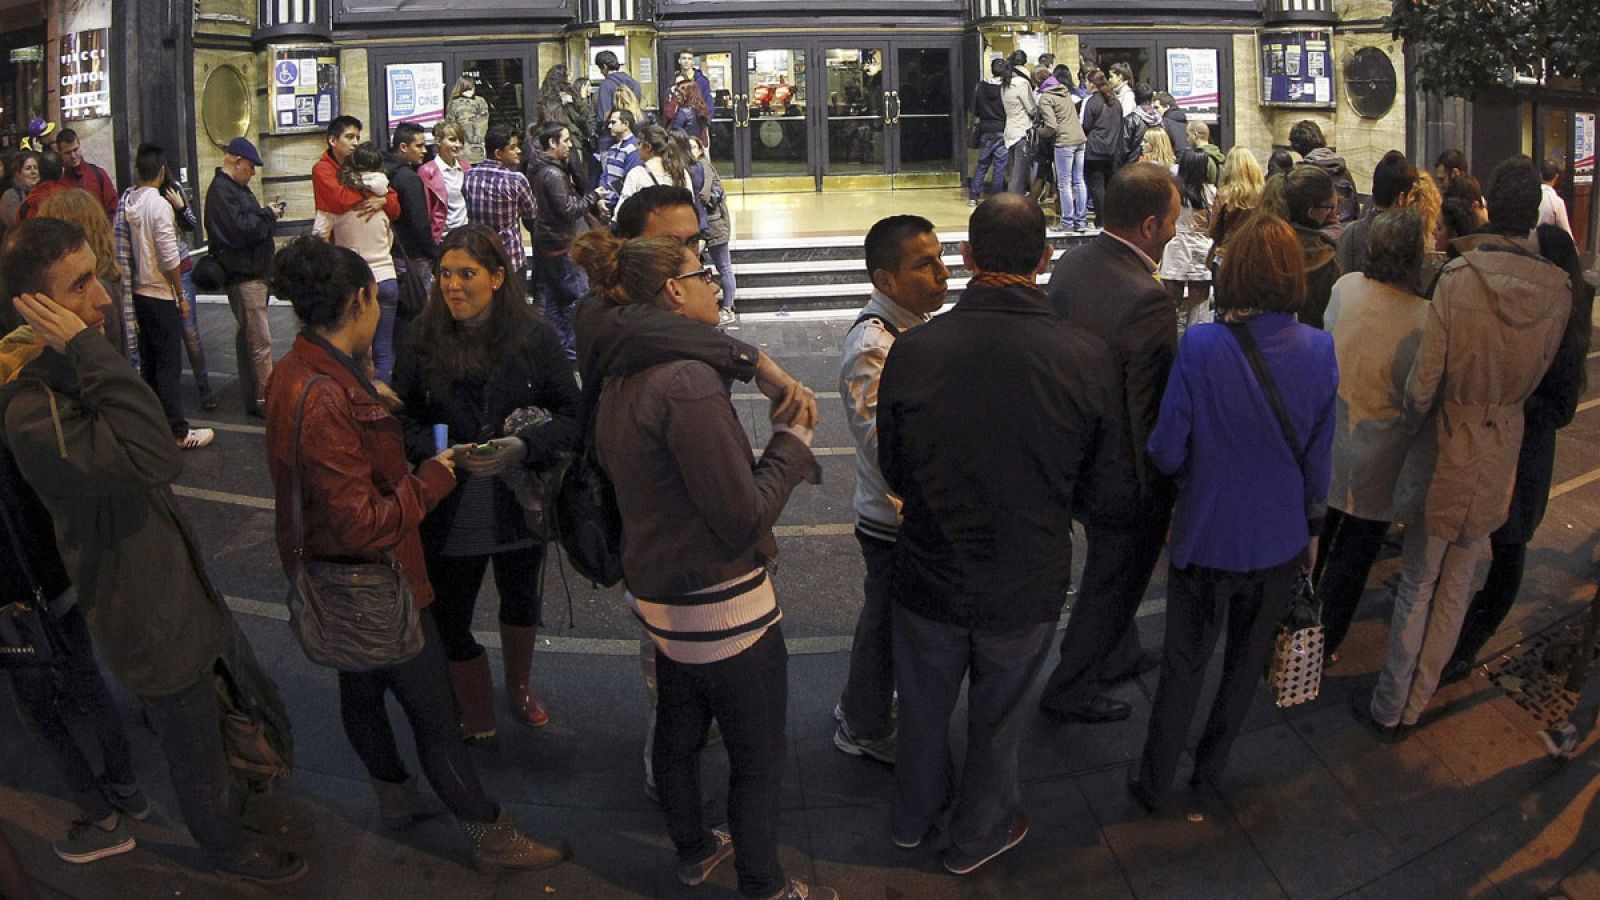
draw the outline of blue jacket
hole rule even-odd
[[[1333,340],[1326,332],[1299,323],[1289,313],[1264,313],[1246,325],[1257,342],[1302,445],[1306,446],[1307,469],[1302,473],[1263,391],[1234,335],[1221,323],[1192,326],[1183,336],[1149,444],[1152,464],[1179,481],[1168,550],[1173,565],[1182,568],[1197,565],[1239,573],[1283,565],[1305,549],[1311,534],[1320,532],[1321,509],[1329,484],[1338,372]]]

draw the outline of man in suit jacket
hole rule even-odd
[[[1067,721],[1095,723],[1127,719],[1131,706],[1104,693],[1113,684],[1149,670],[1159,662],[1159,654],[1140,651],[1134,618],[1164,544],[1174,493],[1171,482],[1150,464],[1147,447],[1177,348],[1177,326],[1174,306],[1155,273],[1164,247],[1173,236],[1180,207],[1178,185],[1164,167],[1137,163],[1119,170],[1106,189],[1103,232],[1096,240],[1061,259],[1051,277],[1050,301],[1059,317],[1104,341],[1111,351],[1107,376],[1121,383],[1121,447],[1112,470],[1097,473],[1098,489],[1133,498],[1127,504],[1099,504],[1080,515],[1085,524],[1088,549],[1082,581],[1061,646],[1061,660],[1044,688],[1040,708]]]

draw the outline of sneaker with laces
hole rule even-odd
[[[738,315],[732,308],[720,308],[718,312],[720,326],[726,326],[734,324],[738,322]]]
[[[181,449],[197,449],[205,447],[211,444],[215,437],[215,432],[209,428],[191,428],[178,443]]]
[[[1569,760],[1575,757],[1579,745],[1581,741],[1576,728],[1569,723],[1558,728],[1541,730],[1538,734],[1539,739],[1551,757],[1562,760]]]
[[[705,859],[696,862],[678,863],[678,876],[681,883],[687,886],[697,886],[706,881],[718,865],[733,856],[734,850],[730,833],[724,828],[713,828],[712,835],[715,845],[712,851]]]
[[[136,846],[136,841],[119,815],[113,814],[111,828],[105,828],[102,824],[80,820],[72,824],[65,838],[52,844],[52,849],[59,858],[70,863],[84,864],[132,851]]]
[[[137,784],[129,785],[119,785],[111,782],[103,776],[99,780],[102,793],[116,810],[138,821],[146,821],[151,813],[151,805]]]
[[[1013,822],[999,848],[985,855],[969,854],[953,848],[944,854],[943,867],[952,874],[964,875],[972,872],[1018,845],[1028,835],[1029,823],[1025,816],[1019,814]]]
[[[847,722],[842,721],[837,725],[833,740],[835,747],[848,755],[865,757],[890,766],[895,765],[897,742],[897,732],[891,732],[888,736],[878,739],[861,739],[854,735]]]
[[[770,900],[838,900],[839,895],[836,890],[822,886],[808,886],[805,882],[791,878],[783,890],[773,896]]]

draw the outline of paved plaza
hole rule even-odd
[[[1135,709],[1129,721],[1106,725],[1063,725],[1035,715],[1023,747],[1024,796],[1033,831],[1017,849],[966,879],[944,874],[933,849],[899,850],[888,839],[891,769],[837,752],[830,738],[860,596],[861,560],[852,531],[853,450],[836,389],[838,344],[854,313],[833,317],[748,315],[737,331],[817,390],[822,418],[815,443],[826,483],[797,490],[780,524],[777,588],[790,650],[789,753],[783,783],[781,847],[789,875],[836,887],[845,898],[1352,897],[1600,897],[1600,750],[1563,765],[1546,758],[1535,736],[1539,724],[1478,669],[1468,681],[1443,689],[1417,733],[1397,746],[1380,742],[1350,717],[1350,696],[1371,690],[1380,662],[1398,555],[1386,548],[1344,653],[1315,703],[1280,712],[1261,694],[1219,789],[1176,790],[1163,813],[1147,817],[1122,788],[1143,743],[1155,684],[1153,675],[1117,690]],[[296,729],[297,771],[269,797],[251,801],[249,822],[307,858],[311,874],[286,890],[268,891],[212,877],[183,827],[155,739],[126,695],[118,693],[155,816],[134,826],[137,851],[85,867],[61,863],[49,849],[75,812],[41,752],[22,730],[9,703],[0,703],[0,822],[48,897],[117,898],[305,897],[310,898],[733,898],[735,873],[726,865],[699,889],[679,887],[662,816],[643,792],[641,758],[647,701],[637,655],[639,628],[617,589],[598,591],[551,558],[545,577],[544,623],[534,670],[553,722],[537,732],[514,725],[500,700],[501,735],[473,752],[487,787],[535,837],[565,836],[576,850],[573,862],[548,872],[480,874],[469,866],[466,842],[446,818],[426,822],[405,833],[383,832],[365,775],[340,726],[334,675],[307,662],[288,630],[260,423],[240,416],[227,306],[206,302],[200,313],[220,409],[202,414],[187,370],[183,383],[192,417],[219,429],[215,446],[186,455],[179,500],[197,530],[212,575],[284,696]],[[1550,509],[1528,556],[1528,574],[1520,601],[1490,649],[1500,651],[1579,612],[1593,594],[1600,502],[1600,363],[1590,358],[1590,388],[1574,424],[1561,433]],[[1140,612],[1139,627],[1147,647],[1160,645],[1164,614],[1164,564]],[[763,399],[738,385],[734,400],[758,447],[768,435]],[[726,791],[726,757],[715,747],[705,755],[707,801],[721,813]],[[491,583],[479,605],[476,628],[498,662]],[[273,306],[273,328],[280,355],[294,332],[288,308]]]

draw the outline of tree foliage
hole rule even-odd
[[[1385,26],[1413,50],[1418,85],[1424,90],[1470,98],[1479,91],[1498,85],[1511,85],[1518,75],[1536,77],[1544,74],[1576,79],[1588,90],[1600,90],[1600,27],[1595,0],[1395,0]]]

